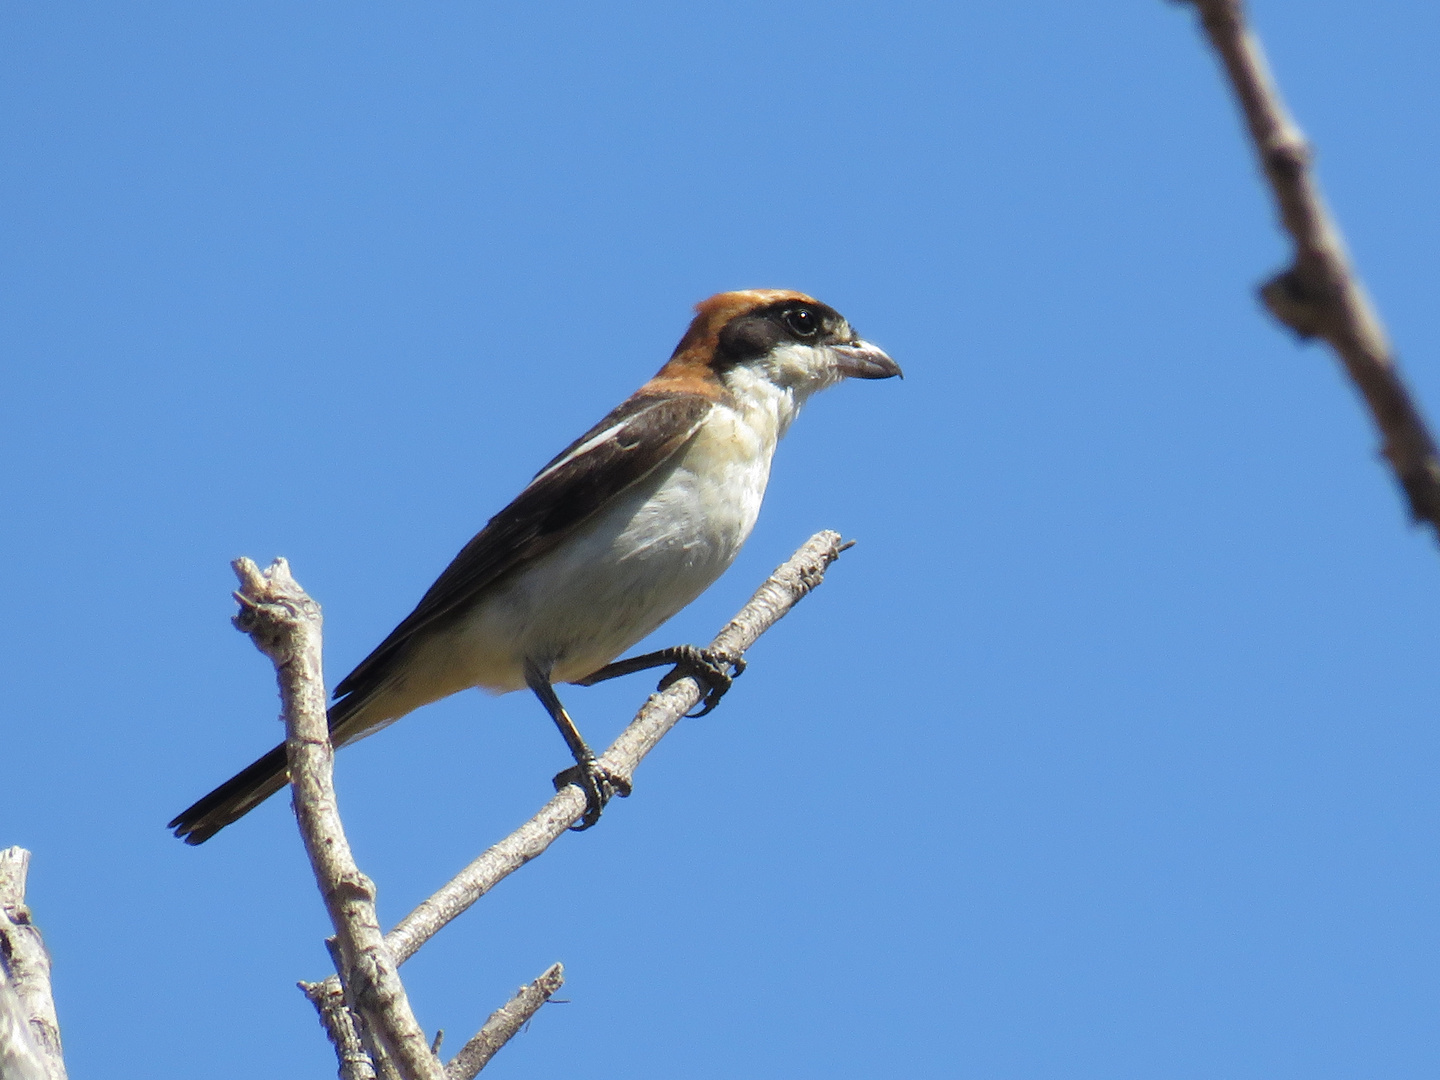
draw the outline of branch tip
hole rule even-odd
[[[472,1080],[507,1042],[526,1027],[540,1009],[564,983],[564,966],[557,962],[530,983],[520,987],[511,1000],[492,1013],[480,1030],[445,1067],[446,1080]]]

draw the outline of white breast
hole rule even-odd
[[[794,412],[793,396],[761,380],[756,392],[735,395],[743,405],[718,404],[672,465],[638,486],[533,567],[494,592],[440,649],[452,681],[502,692],[523,688],[526,659],[553,666],[553,682],[579,679],[616,658],[697,597],[731,564],[755,524],[763,499],[775,446]]]

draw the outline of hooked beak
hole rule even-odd
[[[830,346],[831,351],[836,358],[836,368],[844,378],[881,379],[899,376],[903,378],[903,372],[897,363],[880,348],[863,340],[858,340],[852,344]]]

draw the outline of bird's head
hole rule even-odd
[[[901,369],[884,351],[860,338],[843,317],[832,308],[803,293],[786,290],[747,290],[717,294],[697,304],[695,319],[660,376],[702,380],[729,389],[757,377],[802,399],[845,378],[883,379],[901,375]]]

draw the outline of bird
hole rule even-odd
[[[744,666],[686,644],[615,662],[617,658],[698,597],[734,560],[758,518],[777,444],[810,395],[847,379],[888,379],[903,372],[885,351],[861,338],[837,311],[806,294],[790,290],[754,289],[720,293],[703,300],[672,355],[655,376],[543,467],[517,497],[464,546],[407,617],[335,687],[328,717],[331,741],[337,747],[357,741],[431,702],[476,686],[495,693],[532,690],[559,730],[576,764],[554,777],[556,789],[576,782],[587,798],[577,831],[593,827],[611,796],[630,794],[628,782],[601,767],[556,693],[556,683],[588,685],[648,668],[671,666],[660,687],[691,674],[704,686],[700,715],[713,709]],[[287,785],[287,763],[283,743],[179,814],[167,826],[187,844],[201,844]]]

